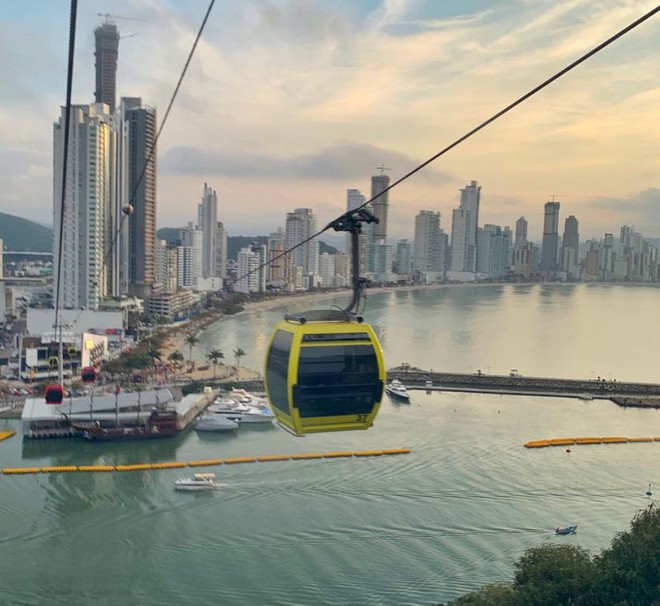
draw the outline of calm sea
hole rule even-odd
[[[660,412],[619,408],[611,403],[568,399],[414,392],[410,405],[385,400],[374,427],[366,432],[347,432],[295,438],[277,428],[242,428],[233,436],[188,433],[170,441],[100,445],[66,441],[22,442],[19,436],[0,443],[0,466],[123,463],[411,446],[413,454],[374,458],[257,463],[212,468],[227,486],[214,494],[175,493],[171,484],[187,470],[122,473],[0,476],[0,604],[224,604],[350,605],[425,604],[451,599],[487,583],[511,579],[514,563],[525,548],[549,542],[568,542],[598,552],[649,502],[645,494],[650,481],[660,495],[660,443],[559,448],[527,451],[521,445],[530,439],[599,435],[660,436]],[[507,373],[512,368],[535,375],[657,381],[660,290],[652,287],[596,286],[507,286],[493,285],[370,294],[365,315],[379,333],[390,367],[406,362],[425,368],[471,372]],[[219,348],[229,360],[237,345],[248,353],[241,363],[260,369],[268,336],[282,309],[226,318],[206,331],[199,349]],[[580,524],[576,536],[555,537],[554,526]],[[1,422],[18,429],[18,422]]]

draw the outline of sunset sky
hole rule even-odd
[[[370,178],[383,163],[394,180],[599,43],[657,5],[656,0],[428,0],[218,0],[158,146],[158,225],[176,227],[194,220],[205,181],[219,192],[219,216],[231,235],[267,234],[284,224],[285,213],[297,207],[314,207],[322,226],[345,209],[347,187],[370,193]],[[659,14],[390,193],[390,235],[411,238],[418,210],[440,210],[445,231],[451,230],[451,210],[458,205],[459,189],[476,179],[482,187],[480,222],[512,226],[522,214],[528,219],[531,239],[540,239],[544,204],[553,195],[561,202],[560,229],[569,213],[579,218],[581,237],[601,237],[627,223],[650,238],[660,235],[660,21]],[[52,126],[65,99],[69,1],[57,0],[4,0],[0,4],[0,184],[0,210],[46,223],[52,223]],[[74,103],[92,102],[94,87],[94,28],[104,21],[99,12],[145,20],[116,19],[120,34],[118,96],[139,96],[162,117],[206,9],[207,0],[80,0],[74,78]]]

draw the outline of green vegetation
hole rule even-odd
[[[103,371],[113,376],[117,374],[130,374],[136,371],[144,370],[153,367],[155,363],[161,360],[160,348],[162,336],[154,335],[141,342],[131,351],[104,363],[102,367]]]
[[[452,606],[555,606],[562,605],[585,606],[651,606],[660,604],[660,509],[652,503],[648,508],[637,514],[632,521],[630,530],[616,535],[609,548],[593,558],[581,547],[570,545],[544,545],[528,549],[516,563],[514,578],[512,584],[498,584],[490,585],[451,602]]]
[[[0,212],[0,237],[3,241],[3,245],[7,250],[16,251],[52,252],[52,229],[26,219],[12,215]]]
[[[238,381],[239,379],[240,363],[240,359],[241,357],[246,355],[246,353],[243,349],[239,348],[238,348],[233,351],[233,352],[236,362],[236,377]]]
[[[184,339],[185,343],[189,345],[189,361],[192,365],[192,350],[194,346],[198,343],[199,343],[199,339],[196,335],[191,333],[187,335]]]
[[[216,368],[219,361],[224,358],[224,354],[220,351],[216,349],[212,349],[207,355],[207,359],[213,366],[213,378],[216,379]]]

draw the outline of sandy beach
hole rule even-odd
[[[344,297],[349,301],[351,294],[349,289],[318,293],[306,293],[280,296],[258,301],[244,303],[244,310],[238,314],[249,314],[291,304],[299,305],[309,303],[310,307],[317,306],[319,301]],[[215,322],[223,316],[218,311],[200,319],[194,320],[182,326],[171,329],[167,332],[161,347],[162,358],[165,362],[171,353],[178,350],[184,355],[186,369],[189,353],[189,348],[184,339],[190,334],[197,334],[207,326]],[[241,366],[237,375],[231,354],[225,354],[226,358],[216,366],[216,375],[215,380],[229,381],[238,379],[242,380],[261,379],[263,375],[255,370]],[[213,366],[209,364],[207,360],[200,357],[193,346],[193,361],[196,367],[192,372],[184,372],[183,375],[194,380],[213,380]],[[367,297],[371,294],[428,289],[450,288],[453,284],[435,284],[392,287],[367,289]],[[199,366],[208,366],[210,368],[199,370]]]

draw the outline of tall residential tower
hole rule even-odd
[[[553,272],[558,271],[559,239],[558,231],[560,203],[553,200],[546,203],[544,209],[543,239],[542,244],[541,270],[547,278]]]
[[[96,76],[95,99],[96,103],[104,103],[108,106],[110,113],[114,113],[116,100],[116,81],[118,50],[120,36],[116,24],[107,21],[95,29],[95,62]]]

